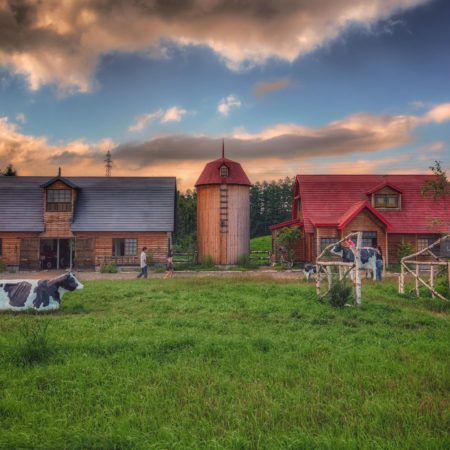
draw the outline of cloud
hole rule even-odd
[[[374,157],[413,142],[415,130],[428,124],[439,124],[450,120],[445,104],[435,106],[421,115],[379,115],[364,113],[354,114],[318,127],[309,127],[298,124],[275,124],[256,133],[249,133],[242,129],[235,130],[225,141],[226,156],[242,162],[252,180],[276,178],[301,172],[316,173],[321,170],[327,173],[369,173],[375,171],[425,172],[429,163],[421,156],[428,155],[430,159],[439,152],[443,153],[448,143],[439,141],[418,149],[414,155],[391,153],[379,160]],[[96,175],[104,173],[104,158],[107,150],[111,150],[114,163],[114,175],[173,175],[181,177],[179,185],[183,188],[192,187],[206,161],[220,156],[221,139],[209,136],[177,135],[161,136],[146,140],[117,144],[108,139],[97,142],[87,142],[81,139],[55,145],[50,143],[46,137],[22,134],[16,125],[3,116],[0,120],[0,168],[12,162],[22,175],[52,175],[61,165],[67,175]],[[161,121],[165,111],[161,111],[157,119]]]
[[[149,123],[157,119],[162,117],[164,113],[162,109],[159,109],[158,111],[141,115],[135,118],[135,121],[127,128],[131,132],[135,132],[142,131],[148,123]]]
[[[187,112],[186,110],[175,106],[166,110],[164,114],[161,119],[161,123],[166,123],[171,121],[180,122],[182,118]]]
[[[137,132],[141,131],[145,128],[147,124],[160,119],[160,123],[165,123],[173,121],[180,122],[182,118],[187,112],[185,109],[175,106],[166,110],[160,109],[154,112],[141,115],[135,118],[135,121],[128,127],[128,131],[133,132]]]
[[[114,52],[140,52],[146,54],[165,54],[163,42],[170,42],[180,46],[193,45],[206,46],[215,51],[230,69],[235,70],[262,64],[271,58],[278,58],[289,62],[334,40],[354,25],[369,27],[398,13],[429,2],[429,0],[357,0],[322,0],[318,2],[285,0],[273,1],[249,0],[244,2],[224,0],[154,0],[150,2],[122,0],[93,0],[89,1],[71,0],[0,0],[0,64],[27,79],[30,89],[35,90],[45,84],[54,83],[62,93],[88,92],[95,86],[94,75],[100,56]]]
[[[24,113],[18,113],[16,116],[16,121],[22,123],[22,124],[26,123],[26,117]]]
[[[220,114],[224,116],[228,116],[229,112],[230,112],[231,108],[236,108],[241,106],[241,102],[236,95],[230,95],[226,97],[221,99],[218,104],[217,109],[217,110]]]
[[[269,82],[260,82],[256,83],[253,90],[255,95],[259,97],[266,95],[268,93],[276,91],[283,89],[287,87],[291,84],[290,80],[286,78],[276,80]]]

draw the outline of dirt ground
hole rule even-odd
[[[304,278],[303,270],[293,270],[279,271],[267,268],[267,269],[252,270],[246,271],[227,270],[215,271],[183,271],[175,272],[174,277],[179,278],[187,278],[191,277],[206,278],[210,277],[237,278],[270,278],[278,280],[296,280]],[[133,271],[131,272],[121,272],[114,274],[95,272],[76,272],[77,277],[82,281],[132,279],[137,278],[138,272]],[[38,271],[34,272],[30,271],[26,272],[6,273],[0,274],[0,280],[25,279],[52,279],[64,273],[64,271]],[[149,271],[149,278],[163,278],[165,273],[156,273]],[[393,273],[387,272],[384,277],[392,279],[398,277],[398,273]]]

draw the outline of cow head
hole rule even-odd
[[[354,253],[352,249],[340,243],[332,247],[330,252],[334,255],[338,256],[342,258],[343,262],[354,262],[355,258],[355,257]]]
[[[49,282],[49,284],[55,285],[58,289],[60,288],[66,291],[72,291],[85,288],[84,287],[71,271]]]

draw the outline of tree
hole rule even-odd
[[[445,211],[445,217],[448,217],[448,212],[449,202],[445,200],[450,199],[450,183],[440,161],[435,161],[433,165],[429,167],[434,175],[432,179],[427,180],[421,189],[421,192],[424,197],[431,197],[435,202],[443,201],[443,207]],[[432,225],[440,225],[444,222],[441,217],[437,217],[432,221]],[[447,227],[450,231],[450,223],[448,223]]]
[[[6,169],[6,170],[2,172],[0,169],[0,175],[7,176],[15,176],[17,175],[17,171],[14,168],[12,164],[9,164]]]
[[[197,209],[197,195],[195,191],[188,190],[184,193],[177,191],[176,222],[176,232],[174,241],[176,246],[182,251],[191,251],[195,250],[196,244]]]
[[[288,262],[289,267],[292,267],[294,262],[295,257],[295,253],[298,241],[303,237],[299,228],[300,227],[295,226],[293,227],[284,227],[278,235],[276,241],[283,259],[283,260]]]

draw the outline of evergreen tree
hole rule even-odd
[[[6,169],[6,170],[2,172],[0,169],[0,175],[7,176],[15,176],[17,175],[17,171],[14,168],[12,164],[9,164]]]

